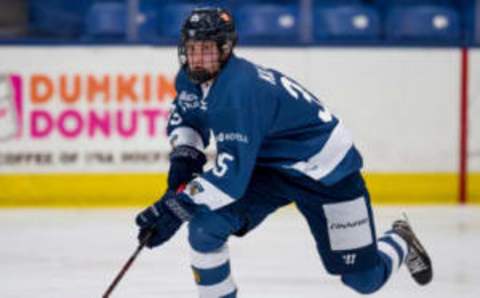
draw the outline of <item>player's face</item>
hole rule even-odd
[[[220,66],[220,58],[219,60],[220,53],[217,46],[216,42],[212,41],[186,41],[186,48],[188,63],[190,70],[195,71],[206,71],[210,73],[215,73],[219,70]]]

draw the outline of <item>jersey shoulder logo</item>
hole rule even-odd
[[[241,132],[219,132],[219,133],[215,135],[215,140],[220,143],[223,142],[236,142],[248,144],[249,140],[248,135],[240,133]]]

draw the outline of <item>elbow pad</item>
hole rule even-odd
[[[174,148],[170,154],[170,167],[168,175],[168,190],[176,190],[181,185],[187,183],[195,177],[193,176],[203,173],[203,167],[206,162],[206,157],[204,153],[196,149],[196,148],[185,145],[181,145]]]

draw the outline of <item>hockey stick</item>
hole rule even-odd
[[[108,298],[111,296],[110,295],[121,280],[125,274],[129,269],[146,244],[152,236],[154,232],[152,228],[150,231],[146,233],[143,239],[142,239],[134,252],[127,261],[121,269],[106,291],[103,295],[102,298]],[[177,194],[178,193],[182,192],[185,188],[186,184],[181,184],[177,190]]]
[[[103,295],[102,298],[108,298],[123,277],[124,275],[129,269],[148,241],[153,234],[153,230],[150,230],[145,236],[137,247],[133,254],[130,257],[112,282],[106,291]]]

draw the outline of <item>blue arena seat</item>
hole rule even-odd
[[[76,38],[81,35],[86,12],[92,0],[77,0],[73,1],[55,0],[28,0],[29,26],[29,31],[32,36],[41,37],[69,39]]]
[[[385,26],[385,33],[387,40],[400,41],[435,41],[454,42],[460,40],[461,27],[459,14],[453,7],[444,6],[417,5],[413,6],[396,6],[387,11]]]
[[[363,1],[361,0],[315,0],[314,2],[316,6],[324,6],[329,5],[327,6],[334,5],[359,5],[363,3]]]
[[[245,4],[237,9],[234,13],[240,40],[259,41],[263,41],[267,38],[273,41],[291,41],[298,40],[299,30],[299,8],[295,5],[255,4]]]
[[[125,3],[115,2],[98,2],[93,4],[88,12],[86,19],[86,38],[99,39],[117,39],[121,40],[125,37],[127,14]]]
[[[137,18],[138,26],[138,36],[140,41],[149,42],[153,42],[157,41],[159,37],[159,33],[158,29],[159,25],[159,15],[158,8],[154,1],[144,1],[146,0],[140,2],[139,7],[139,14]]]
[[[450,5],[456,0],[374,0],[375,4],[385,7],[386,6],[392,6],[411,5]],[[319,0],[322,1],[324,0]]]
[[[314,9],[314,36],[317,41],[328,40],[346,40],[350,41],[373,40],[379,39],[381,29],[379,12],[372,7],[363,5],[340,5],[336,6],[319,6]]]
[[[229,2],[233,5],[237,4],[238,5],[247,4],[245,3],[254,4],[259,4],[257,5],[264,4],[268,4],[285,5],[289,5],[298,4],[299,0],[227,0],[224,2]],[[313,0],[316,1],[322,1],[320,0]]]
[[[170,4],[160,7],[158,18],[158,30],[160,37],[164,40],[171,41],[175,41],[179,39],[180,35],[181,28],[185,19],[197,5],[190,3],[180,3],[178,4]]]

